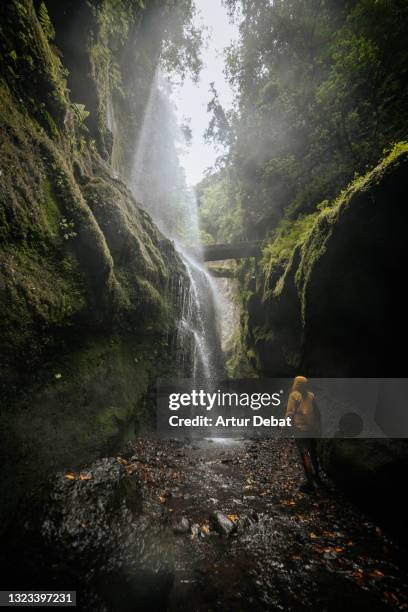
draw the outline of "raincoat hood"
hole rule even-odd
[[[303,376],[298,376],[294,379],[292,387],[292,391],[297,391],[301,393],[303,393],[308,390],[309,382],[307,378]]]

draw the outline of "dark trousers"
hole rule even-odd
[[[314,476],[319,477],[319,467],[317,453],[316,443],[316,439],[312,438],[302,437],[297,437],[295,440],[306,475],[308,479],[314,478],[311,472],[311,467],[315,472]],[[307,455],[310,455],[311,465],[307,460]]]

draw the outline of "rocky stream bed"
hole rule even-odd
[[[403,610],[408,608],[406,555],[403,549],[367,517],[363,515],[326,482],[327,488],[311,496],[299,491],[302,475],[295,446],[290,440],[242,440],[208,439],[188,443],[139,439],[126,446],[118,457],[101,460],[81,472],[62,473],[53,478],[39,503],[38,498],[14,519],[9,540],[2,553],[3,575],[10,588],[76,588],[79,609],[100,611],[161,610],[178,611],[245,610]]]

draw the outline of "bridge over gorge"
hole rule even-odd
[[[203,253],[204,261],[208,262],[215,261],[219,261],[231,259],[237,259],[253,257],[259,257],[261,248],[261,242],[257,241],[258,242],[247,242],[228,244],[221,244],[203,245]]]

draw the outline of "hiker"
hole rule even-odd
[[[305,492],[309,492],[320,487],[322,483],[319,473],[319,467],[316,449],[316,437],[321,436],[321,415],[316,403],[314,394],[309,389],[309,383],[307,378],[302,376],[297,376],[294,380],[289,396],[286,413],[286,417],[291,417],[295,432],[296,445],[297,445],[306,477],[306,483],[302,484],[300,489]]]

